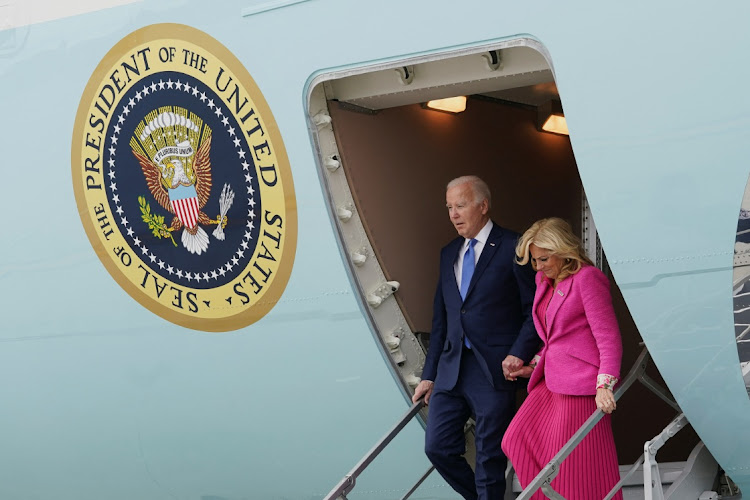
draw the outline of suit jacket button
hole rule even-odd
[[[465,309],[462,309],[461,312],[463,314],[465,314]]]

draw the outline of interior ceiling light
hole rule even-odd
[[[554,114],[549,116],[542,126],[542,130],[563,135],[569,135],[567,123],[565,117],[561,115]]]
[[[457,96],[448,98],[428,101],[426,107],[437,110],[453,113],[463,112],[466,108],[467,96]]]
[[[563,135],[569,135],[567,124],[560,101],[554,100],[542,104],[537,107],[537,130]]]

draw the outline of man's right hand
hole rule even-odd
[[[424,399],[425,405],[428,405],[433,390],[434,382],[427,380],[423,380],[416,386],[414,394],[412,398],[412,402],[415,403],[424,395]]]

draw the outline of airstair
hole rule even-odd
[[[734,269],[735,277],[733,285],[733,302],[735,333],[738,349],[739,358],[743,365],[743,373],[746,364],[750,363],[750,268],[747,264],[739,266],[736,263],[738,259],[736,255]],[[745,254],[744,259],[749,258]],[[746,379],[746,387],[749,381]]]
[[[658,434],[644,443],[642,455],[631,465],[620,466],[621,480],[603,500],[609,500],[621,489],[625,500],[738,500],[742,498],[740,492],[723,473],[716,461],[702,442],[698,443],[684,462],[671,462],[659,463],[656,458],[658,452],[667,441],[689,424],[687,419],[669,393],[645,373],[650,357],[645,346],[633,367],[615,392],[615,400],[619,399],[637,380],[676,410],[676,417]],[[605,414],[600,410],[596,410],[549,463],[526,488],[522,488],[512,469],[508,469],[508,486],[504,500],[527,500],[539,489],[551,500],[567,500],[553,489],[551,485],[559,470],[560,465]],[[346,500],[356,485],[357,478],[377,456],[425,405],[421,399],[411,407],[391,429],[324,498],[324,500]],[[400,499],[408,500],[434,469],[430,467]],[[743,367],[746,383],[750,378],[750,363]],[[468,424],[466,433],[473,434],[473,427]]]

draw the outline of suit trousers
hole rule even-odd
[[[484,374],[472,350],[463,348],[459,376],[455,387],[451,390],[434,389],[430,400],[424,451],[437,470],[454,490],[467,500],[503,500],[506,487],[505,474],[507,459],[501,448],[502,437],[515,412],[515,390],[496,390]],[[465,447],[464,425],[472,415],[476,423],[475,435],[476,465],[474,473],[464,457]]]

